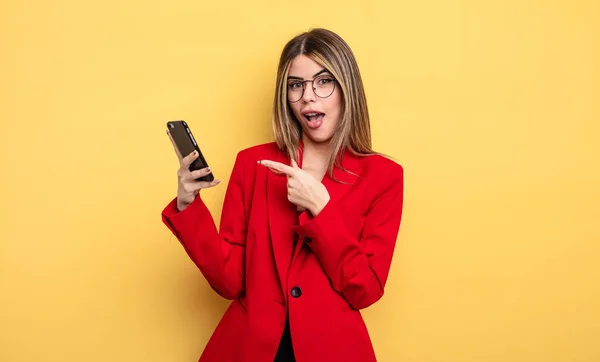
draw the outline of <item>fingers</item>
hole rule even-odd
[[[170,140],[178,158],[181,164],[183,158],[179,150],[174,141],[172,136],[168,130],[167,129],[167,134]]]
[[[276,173],[283,173],[289,176],[293,176],[296,171],[294,168],[279,162],[272,161],[268,160],[259,160],[258,163],[263,166],[267,167]]]
[[[198,153],[197,151],[193,151],[193,152],[187,155],[182,159],[181,163],[181,167],[187,169],[189,169],[189,167],[194,160],[198,158]]]
[[[213,171],[208,167],[202,169],[191,171],[191,172],[187,169],[182,167],[178,171],[178,175],[182,180],[184,182],[193,182],[197,180],[197,179],[205,176],[211,173]]]
[[[215,179],[215,180],[208,182],[203,183],[205,184],[207,188],[209,187],[213,187],[217,185],[222,181],[220,180]]]
[[[212,171],[209,166],[208,168],[205,168],[197,170],[190,172],[190,178],[194,180],[207,175],[211,173]]]
[[[183,190],[187,193],[196,195],[202,189],[210,188],[218,185],[221,181],[219,180],[209,181],[198,181],[182,182],[182,186]]]
[[[284,173],[276,169],[270,168],[268,169],[271,170],[274,174],[281,175],[285,175]]]
[[[198,190],[212,187],[216,186],[222,181],[218,180],[215,180],[211,181],[198,181],[194,183]]]

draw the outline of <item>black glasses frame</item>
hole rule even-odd
[[[290,103],[295,103],[299,101],[303,98],[306,87],[305,83],[309,83],[309,82],[313,84],[312,87],[314,94],[318,97],[323,99],[331,96],[335,90],[337,82],[337,80],[331,76],[327,75],[321,75],[316,77],[311,80],[294,80],[293,84],[294,83],[301,83],[302,85],[302,92],[297,100],[294,101],[290,100],[290,94],[289,90],[290,89],[286,90],[287,94],[287,98]],[[322,97],[317,94],[316,89],[314,86],[314,82],[321,78],[331,78],[331,79],[334,83],[333,89],[332,90],[330,94]],[[291,82],[288,82],[287,87],[289,87],[290,83]]]

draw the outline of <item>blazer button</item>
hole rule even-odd
[[[311,238],[307,236],[304,237],[304,242],[306,243],[310,243],[312,242],[312,238]]]
[[[291,289],[291,293],[292,297],[297,298],[299,298],[302,294],[302,290],[300,288],[296,286]]]

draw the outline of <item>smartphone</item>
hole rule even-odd
[[[189,127],[185,121],[181,120],[171,121],[167,122],[167,127],[182,157],[184,157],[196,150],[199,156],[190,164],[189,170],[193,171],[208,167],[207,163]],[[196,179],[198,181],[214,181],[214,175],[212,173]]]

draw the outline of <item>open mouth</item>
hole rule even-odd
[[[314,112],[312,113],[310,113],[304,114],[305,117],[309,122],[318,121],[322,120],[325,115],[324,113]]]

